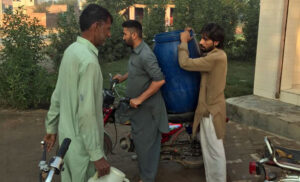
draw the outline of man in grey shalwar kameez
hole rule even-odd
[[[128,68],[128,73],[124,75],[117,75],[113,77],[121,82],[127,79],[127,88],[126,92],[127,96],[131,98],[130,104],[133,109],[131,109],[133,114],[130,117],[132,132],[131,131],[138,159],[138,164],[140,172],[140,177],[142,182],[154,182],[160,157],[161,137],[161,133],[165,133],[169,130],[168,125],[167,114],[164,101],[159,88],[165,83],[164,77],[159,66],[156,58],[154,54],[147,44],[142,40],[142,26],[138,21],[130,20],[123,23],[123,40],[134,49],[129,59]]]

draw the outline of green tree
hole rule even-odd
[[[128,56],[130,51],[129,47],[127,47],[122,38],[123,34],[123,31],[122,24],[124,20],[122,16],[112,11],[112,15],[114,20],[111,29],[111,36],[110,38],[106,40],[105,44],[99,47],[99,57],[100,61],[110,62],[115,61],[117,61],[123,58]]]
[[[2,42],[4,47],[1,51],[1,60],[3,61],[0,65],[0,94],[1,102],[11,106],[24,109],[28,108],[37,107],[47,102],[52,92],[50,82],[50,78],[47,72],[38,63],[45,58],[41,51],[45,46],[43,38],[43,34],[45,30],[41,25],[39,25],[37,19],[30,19],[28,15],[23,14],[23,8],[21,7],[14,12],[9,8],[4,15],[3,24],[1,28],[3,33]]]
[[[94,3],[101,5],[101,6],[106,8],[113,14],[117,14],[122,10],[129,7],[130,6],[132,5],[137,1],[133,0],[87,0],[87,4]]]
[[[53,33],[53,32],[49,35],[51,43],[47,50],[47,52],[50,57],[54,62],[56,72],[57,71],[58,71],[59,66],[65,50],[69,45],[76,41],[77,36],[80,35],[80,31],[79,27],[78,16],[75,11],[74,6],[68,6],[68,10],[64,13],[60,13],[58,17],[56,33]]]
[[[173,25],[174,23],[174,29],[178,30],[182,30],[186,27],[192,27],[196,29],[196,27],[193,27],[192,23],[191,23],[193,19],[192,15],[194,13],[190,11],[190,7],[192,6],[192,0],[175,0],[174,2],[175,6],[174,15],[174,20]],[[197,4],[198,4],[197,1],[193,1]],[[198,18],[199,20],[199,17]]]
[[[257,46],[258,29],[259,21],[260,1],[261,0],[251,0],[249,1],[248,1],[245,12],[245,15],[243,20],[244,24],[243,33],[244,31],[245,40],[243,54],[244,55],[243,58],[250,61],[255,61]]]
[[[47,13],[48,12],[47,8],[51,5],[50,2],[42,2],[44,3],[37,4],[34,9],[34,12],[39,13]]]
[[[166,0],[156,1],[152,0],[148,0],[144,2],[147,4],[146,8],[144,8],[144,15],[142,23],[143,27],[144,40],[151,46],[153,43],[153,41],[155,34],[163,32],[165,32],[165,7],[167,3],[167,1]]]
[[[134,1],[128,0],[117,0],[119,1],[113,0],[115,1],[109,0],[89,0],[86,2],[90,3],[94,3],[98,4],[103,7],[108,9],[111,14],[112,14],[113,18],[113,23],[111,29],[111,35],[113,36],[106,41],[104,45],[99,47],[99,57],[101,61],[109,62],[114,61],[120,60],[120,59],[128,56],[129,54],[129,50],[130,50],[124,43],[122,39],[123,32],[122,23],[126,20],[124,16],[119,13],[119,12],[125,8],[127,8],[134,3]]]
[[[76,0],[59,0],[54,4],[67,4],[69,6],[77,6],[78,5],[78,1]]]
[[[238,11],[241,5],[242,5],[240,1],[236,0],[199,0],[195,1],[191,0],[174,0],[175,5],[174,18],[174,25],[175,29],[183,29],[187,26],[193,27],[195,29],[196,33],[200,31],[203,26],[208,23],[213,22],[220,24],[224,28],[225,32],[226,39],[225,44],[225,48],[230,48],[230,44],[235,40],[235,30],[238,20]]]

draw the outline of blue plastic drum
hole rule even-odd
[[[172,32],[168,32],[162,33],[155,35],[155,43],[154,52],[158,60],[159,65],[161,68],[165,76],[166,83],[161,89],[163,97],[165,101],[168,113],[177,113],[194,112],[196,108],[198,101],[199,92],[200,84],[200,72],[194,72],[186,71],[180,68],[178,61],[178,46],[180,43],[180,31],[174,31]],[[196,40],[191,40],[188,44],[189,52],[191,58],[199,57],[199,53]]]

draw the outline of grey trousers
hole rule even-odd
[[[156,124],[153,120],[153,118],[150,112],[137,112],[131,120],[132,131],[132,135],[138,159],[138,164],[140,173],[140,177],[143,182],[154,182],[156,176],[160,158],[161,138],[161,134]]]

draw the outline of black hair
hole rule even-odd
[[[216,47],[223,49],[224,40],[225,36],[224,29],[219,25],[215,23],[209,23],[205,25],[204,25],[200,33],[203,36],[205,36],[213,41],[218,41],[219,43]]]
[[[125,21],[122,25],[123,28],[129,28],[134,30],[138,34],[139,38],[142,38],[142,25],[136,20],[127,20],[129,21]]]
[[[80,28],[82,32],[89,29],[92,24],[96,22],[105,22],[109,19],[111,20],[111,24],[113,22],[113,18],[111,14],[108,11],[108,10],[96,4],[89,4],[82,12],[79,20]]]

